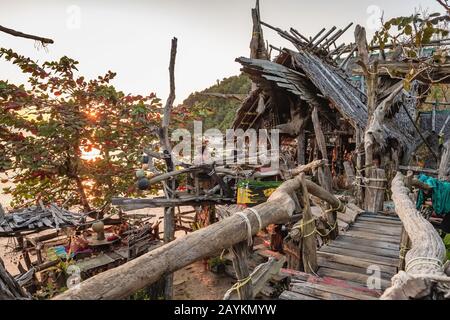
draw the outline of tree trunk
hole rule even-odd
[[[171,52],[169,66],[170,91],[164,110],[164,114],[160,131],[160,141],[165,157],[167,172],[171,172],[174,171],[174,163],[172,154],[172,150],[169,139],[169,128],[171,113],[176,96],[175,95],[175,63],[177,51],[177,38],[173,38],[171,44]],[[164,210],[164,242],[168,243],[174,239],[175,232],[174,209],[173,207],[166,207]],[[166,275],[165,292],[165,298],[168,300],[173,298],[173,274]],[[174,191],[176,187],[176,183],[174,179],[170,181],[171,183],[171,189]],[[166,197],[170,199],[173,195],[169,194],[165,189]]]
[[[87,198],[81,179],[77,176],[75,176],[74,179],[76,183],[79,196],[80,196],[81,203],[83,207],[84,211],[84,212],[88,212],[92,211],[88,201]]]

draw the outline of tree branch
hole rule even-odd
[[[45,44],[53,44],[54,42],[52,39],[40,37],[38,36],[27,34],[8,28],[4,27],[0,25],[0,31],[1,31],[16,37],[20,37],[34,40],[39,41]]]

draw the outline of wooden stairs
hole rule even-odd
[[[282,273],[290,276],[291,280],[289,288],[280,295],[280,299],[295,300],[365,300],[378,298],[386,288],[390,286],[391,277],[396,274],[399,263],[400,240],[402,231],[402,224],[399,218],[387,215],[363,212],[355,218],[355,222],[351,223],[346,231],[340,231],[340,235],[334,240],[318,249],[317,256],[319,266],[315,276],[292,270],[283,269]],[[369,288],[368,283],[378,284],[372,280],[376,274],[380,275],[378,283],[382,286],[378,290]]]

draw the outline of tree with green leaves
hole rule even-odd
[[[110,71],[96,79],[88,80],[78,74],[78,61],[63,56],[59,61],[46,62],[41,65],[11,50],[0,48],[0,57],[19,67],[21,71],[29,77],[26,85],[16,85],[0,79],[0,172],[5,172],[15,185],[2,191],[13,196],[12,207],[19,207],[40,199],[44,202],[57,202],[69,206],[80,205],[85,212],[104,206],[115,196],[132,196],[139,192],[135,186],[135,170],[140,166],[142,151],[157,139],[157,128],[160,124],[161,112],[161,103],[154,93],[145,96],[126,94],[114,88],[111,82],[116,74]],[[189,115],[183,110],[175,110],[172,117],[174,125],[184,121]]]

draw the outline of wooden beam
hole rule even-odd
[[[437,174],[438,176],[438,171],[433,169],[425,168],[414,166],[404,166],[400,165],[399,168],[402,171],[411,171],[421,173],[423,173],[436,176]]]
[[[439,172],[438,176],[440,180],[445,180],[449,181],[450,179],[450,140],[448,140],[443,146],[443,151],[441,156],[439,168],[438,172]]]

